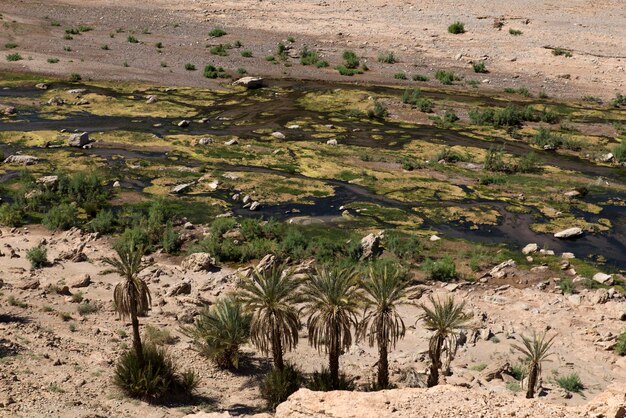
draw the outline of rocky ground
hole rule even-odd
[[[3,230],[0,236],[2,312],[0,323],[0,407],[0,415],[27,417],[145,416],[154,417],[177,416],[204,411],[227,411],[234,414],[264,412],[264,405],[258,394],[258,378],[268,367],[268,361],[250,346],[244,348],[247,358],[240,372],[219,371],[192,349],[189,339],[180,333],[180,328],[191,321],[202,306],[231,291],[235,285],[234,270],[227,267],[195,272],[189,261],[154,254],[155,265],[145,273],[154,300],[152,313],[141,321],[144,335],[165,344],[182,367],[193,367],[203,378],[196,400],[190,405],[153,406],[139,401],[128,402],[112,385],[113,365],[118,356],[130,343],[130,326],[116,318],[111,305],[112,289],[119,278],[112,274],[103,274],[104,267],[101,258],[112,253],[108,240],[74,230],[53,234],[37,227]],[[438,416],[434,407],[450,397],[469,399],[468,413],[501,416],[492,409],[507,405],[503,410],[523,412],[528,405],[509,369],[520,361],[510,345],[532,330],[548,330],[557,335],[551,362],[545,363],[540,401],[534,401],[532,416],[579,416],[540,413],[536,411],[568,411],[550,405],[583,405],[610,386],[624,393],[626,362],[611,351],[616,335],[623,331],[626,307],[623,297],[610,290],[583,291],[576,295],[565,296],[556,288],[553,273],[542,267],[529,272],[510,265],[478,274],[476,283],[428,283],[418,280],[419,296],[401,309],[409,332],[390,355],[392,381],[401,388],[420,386],[421,377],[427,366],[426,356],[428,333],[421,325],[418,306],[431,292],[439,295],[450,293],[466,302],[474,317],[446,383],[452,386],[421,393],[407,390],[373,395],[357,394],[376,405],[401,410],[418,398],[431,405],[424,416]],[[373,380],[376,350],[358,342],[341,359],[341,368],[364,385]],[[320,416],[324,413],[309,400],[325,396],[339,404],[342,395],[318,395],[303,391],[278,411],[278,416]],[[308,348],[304,329],[301,344],[287,358],[308,372],[316,371],[326,360],[316,350]],[[39,270],[31,271],[25,251],[41,243],[46,245],[51,265]],[[555,378],[577,372],[586,388],[580,393],[569,393],[557,386]],[[188,232],[200,236],[204,228],[196,226]],[[381,401],[387,396],[393,399],[392,405]]]
[[[270,1],[242,0],[226,2],[210,2],[183,0],[128,4],[122,1],[82,1],[68,0],[42,1],[6,0],[0,6],[4,30],[0,34],[0,45],[17,44],[11,49],[4,47],[3,55],[18,51],[25,59],[15,62],[0,61],[0,69],[31,71],[66,76],[74,72],[93,79],[143,80],[162,83],[201,86],[211,84],[198,72],[184,70],[185,63],[193,63],[200,70],[208,63],[223,67],[233,75],[238,67],[255,74],[276,78],[311,79],[410,84],[393,78],[396,73],[433,75],[437,69],[451,69],[463,77],[483,84],[484,88],[500,91],[505,87],[524,87],[536,92],[543,91],[554,97],[579,97],[589,95],[609,98],[624,90],[626,80],[624,47],[626,43],[625,14],[622,0],[606,0],[590,4],[581,0],[549,2],[535,0],[466,2],[429,0],[420,2],[369,0],[365,3],[313,1]],[[341,63],[341,54],[349,47],[366,61],[370,71],[357,77],[341,77],[333,67]],[[324,69],[299,65],[298,52],[305,44],[317,51],[331,66]],[[266,61],[266,56],[275,54],[279,41],[291,48],[286,61]],[[239,49],[228,50],[226,56],[212,55],[209,50],[220,43],[235,45],[237,40],[244,45]],[[466,34],[454,35],[447,32],[447,27],[457,19],[465,24]],[[393,51],[399,62],[387,65],[377,62],[378,54]],[[64,29],[87,25],[93,30],[66,38]],[[485,61],[489,74],[474,74],[471,62]],[[207,33],[214,27],[224,28],[228,35],[212,39]],[[562,48],[569,53],[557,56],[552,53],[552,48]],[[252,58],[241,57],[241,50],[250,50]],[[138,39],[138,44],[126,41],[129,34]],[[469,89],[462,80],[456,83],[459,89]],[[59,58],[59,63],[47,63],[48,58]],[[510,34],[510,30],[522,32],[516,36]],[[159,41],[163,48],[154,47]]]

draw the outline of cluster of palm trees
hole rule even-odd
[[[366,274],[360,274],[357,270],[335,266],[320,266],[305,279],[297,278],[289,267],[281,264],[262,270],[255,269],[250,276],[242,278],[236,293],[220,300],[208,313],[196,320],[195,327],[183,330],[196,340],[202,339],[203,351],[219,365],[225,367],[237,367],[240,345],[248,339],[263,354],[272,356],[274,368],[281,371],[285,368],[284,353],[296,348],[302,319],[306,318],[309,344],[321,351],[328,353],[330,388],[337,388],[339,381],[339,358],[357,340],[366,340],[370,347],[377,346],[379,355],[376,388],[389,388],[388,353],[405,334],[406,328],[398,308],[407,301],[412,289],[406,272],[395,268],[371,266]],[[429,296],[429,305],[421,304],[422,313],[420,318],[431,333],[428,352],[430,360],[427,387],[439,384],[440,372],[447,373],[456,353],[458,332],[466,326],[471,317],[465,310],[465,302],[456,303],[452,297],[437,299]],[[138,317],[150,310],[151,298],[147,284],[137,276],[149,265],[142,261],[143,250],[131,243],[116,247],[117,257],[102,260],[112,267],[110,271],[120,274],[124,280],[116,285],[114,292],[114,306],[120,316],[131,320],[133,332],[133,348],[140,363],[143,357]],[[513,346],[525,355],[528,379],[527,397],[533,397],[541,370],[541,364],[549,355],[554,339],[533,333],[532,337],[522,337],[523,346]]]

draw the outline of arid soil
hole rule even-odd
[[[239,372],[220,371],[194,351],[190,340],[179,332],[205,304],[234,289],[236,278],[233,270],[225,267],[213,272],[190,272],[180,268],[180,259],[155,255],[156,264],[145,273],[154,300],[152,313],[141,321],[144,335],[150,334],[147,325],[169,331],[165,343],[181,367],[195,369],[203,379],[194,404],[155,406],[123,397],[112,383],[114,363],[122,351],[130,345],[130,325],[116,318],[112,306],[112,290],[119,277],[103,273],[102,257],[112,253],[108,240],[74,230],[52,234],[38,227],[14,230],[2,229],[0,238],[2,311],[0,323],[0,417],[83,417],[87,416],[150,417],[180,416],[201,411],[228,411],[233,414],[266,412],[258,391],[258,379],[269,366],[268,360],[249,346],[245,346],[246,358]],[[548,331],[557,336],[550,362],[544,364],[541,402],[550,404],[581,405],[612,386],[625,389],[626,359],[611,352],[616,335],[623,330],[626,304],[621,296],[606,297],[607,290],[585,291],[573,296],[561,295],[547,271],[534,273],[508,268],[505,278],[491,278],[471,284],[423,283],[422,294],[401,309],[408,333],[390,355],[392,381],[400,387],[416,385],[427,366],[428,333],[421,324],[418,304],[427,301],[427,295],[452,293],[458,300],[466,300],[474,318],[466,334],[467,338],[452,365],[452,376],[445,378],[448,384],[465,387],[482,396],[497,393],[506,399],[523,398],[523,392],[513,392],[515,383],[509,375],[489,379],[487,375],[502,368],[504,363],[519,364],[519,355],[510,347],[531,329]],[[373,381],[376,361],[376,350],[359,341],[341,359],[342,369],[363,384]],[[317,370],[326,362],[324,354],[308,347],[304,329],[299,347],[287,357],[306,372]],[[25,252],[41,242],[46,244],[51,265],[40,270],[31,271]],[[576,372],[586,388],[579,394],[568,393],[555,385],[555,378]],[[98,306],[97,312],[82,315],[78,313],[77,297],[69,295],[81,294],[83,302]],[[65,259],[72,250],[82,248],[87,261],[73,262]],[[174,294],[183,280],[191,284],[190,293]],[[202,234],[203,229],[197,225],[191,234]]]
[[[8,42],[18,44],[16,50],[26,59],[16,62],[0,61],[0,69],[41,72],[65,76],[73,72],[95,79],[143,80],[162,83],[200,86],[212,84],[199,71],[191,72],[184,69],[185,63],[193,63],[200,70],[208,63],[221,66],[234,75],[237,68],[244,68],[251,74],[279,78],[338,80],[349,82],[412,83],[393,79],[394,73],[405,72],[409,78],[416,73],[432,76],[437,69],[450,69],[470,80],[482,83],[483,88],[501,90],[505,87],[524,87],[536,93],[543,91],[554,97],[579,97],[589,95],[609,98],[624,90],[626,79],[626,10],[622,0],[584,1],[551,1],[527,0],[511,2],[483,1],[428,0],[419,2],[370,0],[363,2],[333,1],[243,0],[220,2],[154,0],[145,2],[55,0],[51,1],[5,0],[0,5],[3,29],[0,33],[0,47]],[[341,77],[335,69],[345,49],[352,49],[366,61],[370,71],[355,77]],[[297,52],[305,45],[316,50],[331,66],[324,69],[300,65]],[[253,58],[243,58],[238,49],[228,50],[228,56],[210,55],[209,48],[221,43],[233,44],[238,40],[253,53]],[[293,47],[287,62],[275,63],[266,61],[265,57],[273,54],[281,41]],[[94,29],[66,40],[64,29],[81,25],[90,25]],[[378,53],[392,50],[400,62],[393,64],[377,63]],[[466,34],[454,35],[447,32],[448,25],[457,20],[465,22]],[[470,63],[484,60],[489,74],[475,74]],[[208,31],[215,27],[224,28],[228,34],[220,38],[209,38]],[[562,48],[571,52],[572,57],[554,56],[550,48]],[[132,45],[126,39],[132,33],[140,42]],[[56,65],[45,62],[51,56],[61,60]],[[509,29],[521,31],[522,35],[512,36]],[[469,89],[462,80],[457,88]],[[163,48],[155,48],[156,42],[162,42]]]

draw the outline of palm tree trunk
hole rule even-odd
[[[336,389],[338,387],[339,379],[339,345],[340,347],[338,334],[336,333],[332,338],[331,344],[329,348],[329,367],[332,389]]]
[[[140,366],[143,366],[144,359],[143,354],[143,349],[140,336],[139,325],[137,310],[136,298],[136,294],[133,284],[130,288],[131,293],[130,298],[131,317],[131,321],[133,332],[133,346]]]
[[[281,337],[279,328],[275,326],[273,330],[272,344],[273,358],[275,368],[281,371],[284,369],[283,353]]]
[[[437,338],[434,350],[430,350],[429,354],[431,361],[430,371],[427,382],[427,387],[432,387],[438,385],[439,381],[439,371],[441,367],[441,354],[443,343],[443,337],[439,336]]]
[[[387,342],[384,337],[379,339],[378,344],[379,350],[378,373],[378,383],[379,389],[384,389],[388,388],[389,384],[388,358]]]
[[[537,373],[538,375],[537,365],[533,364],[530,369],[530,371],[528,379],[528,386],[526,396],[526,398],[530,398],[529,399],[534,397],[534,393],[537,380]]]

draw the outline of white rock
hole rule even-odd
[[[439,236],[435,235],[431,235],[429,239],[429,241],[433,242],[438,241],[441,239]]]
[[[558,232],[554,234],[554,237],[564,239],[575,237],[582,235],[583,233],[582,229],[578,227],[573,227]]]
[[[527,244],[522,250],[522,252],[524,255],[528,255],[530,254],[538,251],[538,244],[534,243],[529,243],[531,244]]]
[[[334,146],[338,145],[338,141],[335,139],[331,139],[326,142],[328,145],[332,145]]]
[[[593,276],[593,280],[599,283],[607,285],[612,285],[613,283],[613,276],[608,274],[602,273],[597,273]]]
[[[271,136],[277,139],[283,140],[287,137],[282,133],[277,131],[272,133]]]

